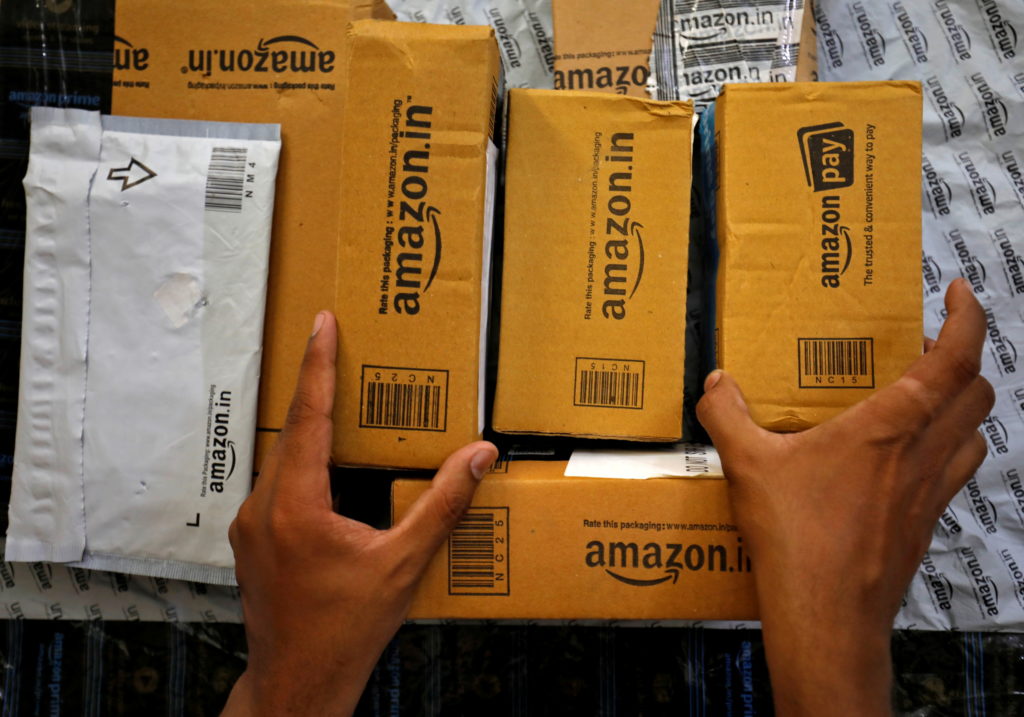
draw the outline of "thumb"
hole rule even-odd
[[[707,376],[704,387],[705,392],[696,409],[697,415],[719,453],[723,455],[723,460],[727,460],[733,454],[751,452],[762,437],[765,431],[754,423],[739,386],[731,376],[721,370],[715,370]]]
[[[400,534],[399,540],[406,543],[407,550],[424,567],[456,526],[469,506],[478,484],[489,467],[498,456],[498,449],[490,442],[480,441],[463,447],[449,456],[434,477],[430,488],[418,498],[394,530]]]

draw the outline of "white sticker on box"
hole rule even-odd
[[[712,478],[723,479],[722,464],[714,446],[684,443],[651,450],[578,449],[573,452],[567,465],[564,476],[629,479],[642,479],[668,477]]]

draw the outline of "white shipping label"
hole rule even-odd
[[[583,449],[574,450],[566,467],[565,476],[628,479],[643,479],[669,477],[723,479],[721,460],[716,449],[709,445],[683,443],[651,450]]]

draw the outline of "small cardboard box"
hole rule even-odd
[[[133,0],[116,6],[112,106],[113,114],[226,121],[280,123],[283,145],[277,178],[258,414],[255,470],[283,426],[315,312],[334,306],[339,219],[339,161],[342,144],[341,121],[345,104],[347,26],[353,19],[392,16],[384,1],[316,0],[272,0],[182,4],[155,0]]]
[[[720,477],[628,479],[565,477],[565,461],[514,461],[505,464],[507,474],[488,474],[477,489],[471,509],[430,564],[412,604],[411,619],[754,619],[757,613],[755,587],[743,540],[733,525],[726,481]],[[430,484],[424,480],[397,480],[393,485],[393,518],[400,519]]]
[[[790,431],[815,426],[898,378],[922,351],[921,227],[921,86],[912,82],[859,83],[783,83],[726,85],[722,95],[701,120],[701,141],[715,161],[709,163],[719,255],[715,309],[717,364],[738,379],[756,422],[771,430]]]
[[[555,47],[554,68],[554,88],[600,91],[648,98],[647,84],[650,74],[649,63],[660,0],[647,0],[624,2],[617,0],[552,0]]]
[[[342,130],[341,235],[335,266],[338,279],[335,305],[341,329],[335,420],[334,460],[337,464],[435,468],[455,449],[482,436],[484,420],[484,361],[496,151],[492,142],[500,63],[491,28],[365,21],[354,23],[349,35],[349,92]]]
[[[593,92],[512,90],[509,95],[509,113],[499,366],[493,425],[500,432],[671,441],[681,438],[683,391],[692,108],[688,103],[660,102]]]

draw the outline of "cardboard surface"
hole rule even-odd
[[[346,26],[357,18],[392,16],[383,0],[315,0],[299,3],[289,0],[203,2],[184,6],[159,0],[135,0],[117,5],[112,110],[114,114],[227,121],[280,123],[283,145],[277,181],[258,414],[255,471],[283,425],[316,311],[334,306],[335,262],[339,232],[339,186],[346,65]]]
[[[755,589],[743,541],[732,524],[726,481],[720,477],[629,480],[564,476],[565,461],[511,461],[505,474],[488,474],[478,488],[464,520],[433,559],[415,597],[410,618],[601,619],[748,619],[756,617]],[[393,514],[398,520],[430,484],[422,480],[398,480],[393,485]]]
[[[492,143],[500,61],[491,28],[363,21],[354,23],[350,34],[349,93],[343,128],[341,195],[341,239],[335,264],[338,278],[335,305],[341,326],[333,458],[337,464],[435,468],[455,449],[480,437],[483,427],[483,369],[496,149]]]
[[[921,94],[918,82],[885,83],[808,83],[727,85],[701,133],[717,143],[717,238],[721,255],[717,274],[716,341],[718,365],[732,374],[743,387],[753,418],[772,430],[798,430],[821,422],[898,378],[922,350],[921,228]]]
[[[681,438],[692,112],[688,103],[659,102],[592,92],[514,90],[510,92],[506,182],[504,258],[498,380],[493,421],[495,430],[512,433],[533,433],[669,441]]]
[[[554,65],[555,69],[554,89],[594,90],[647,98],[646,85],[650,74],[649,61],[660,0],[643,0],[628,2],[617,0],[552,0],[555,47]]]
[[[805,0],[802,16],[795,80],[799,82],[810,81],[816,81],[818,77],[817,48],[815,18],[813,8],[814,0]]]

